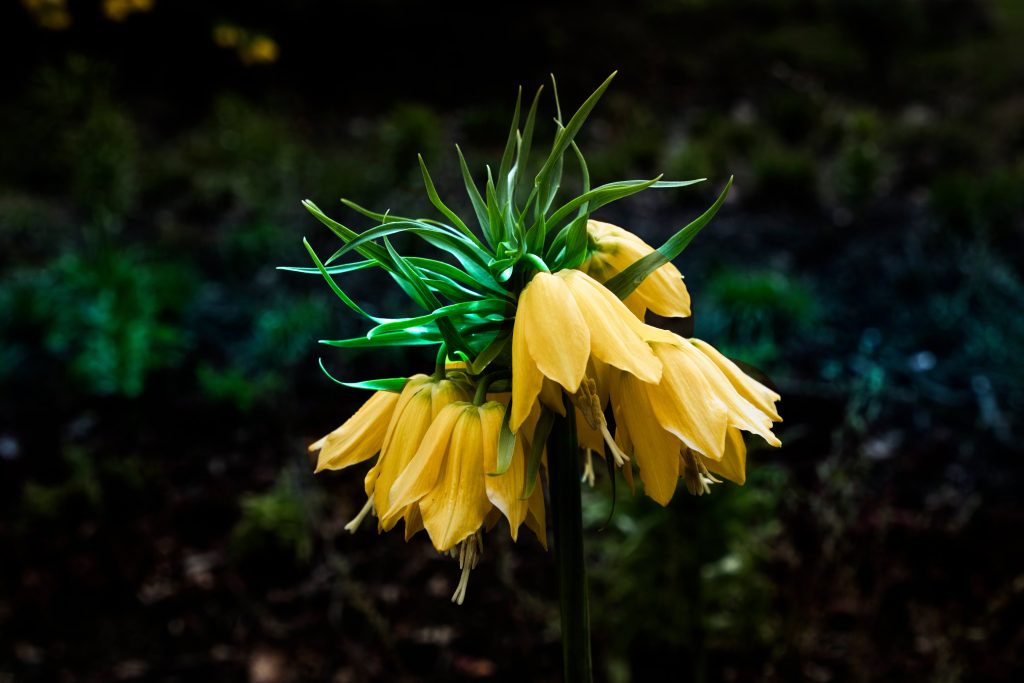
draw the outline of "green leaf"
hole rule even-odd
[[[669,262],[681,253],[692,240],[715,215],[724,203],[734,180],[731,176],[724,189],[712,206],[692,222],[677,232],[655,251],[638,260],[605,283],[605,287],[622,299],[628,296],[656,269]]]
[[[417,270],[395,251],[388,239],[384,238],[385,246],[393,261],[404,277],[427,304],[426,308],[430,310],[440,308],[440,303],[423,281],[422,277]],[[448,318],[441,318],[436,321],[437,327],[448,348],[452,350],[468,350],[466,343]]]
[[[554,172],[556,165],[560,166],[563,155],[577,134],[596,104],[607,89],[617,72],[613,72],[588,98],[567,123],[558,133],[552,150],[537,176],[535,183],[542,187],[547,183],[550,175]],[[549,206],[553,193],[541,191]],[[545,205],[544,212],[549,208]]]
[[[306,199],[301,204],[333,232],[344,242],[348,243],[359,238],[360,234],[346,227],[329,217],[310,200]],[[379,261],[385,267],[391,267],[386,252],[380,245],[369,243],[361,246],[356,250],[365,257]]]
[[[326,272],[333,275],[356,271],[379,266],[380,264],[374,260],[364,260],[347,264],[325,267]],[[311,268],[301,267],[279,266],[277,270],[307,274],[321,274],[321,270],[315,267]]]
[[[481,249],[485,250],[484,246],[472,231],[468,227],[457,214],[456,214],[443,203],[438,194],[423,159],[422,155],[418,155],[422,175],[429,199],[436,208],[451,221],[454,226],[477,246]]]
[[[402,346],[435,345],[443,340],[436,331],[426,330],[404,330],[383,335],[379,335],[371,339],[360,337],[338,340],[319,340],[318,343],[337,348],[355,349],[362,348],[378,348]]]
[[[517,179],[516,183],[518,187],[518,179],[526,172],[531,150],[537,110],[540,97],[543,90],[543,85],[537,91],[528,113],[522,135],[518,143],[515,166],[513,170]],[[510,188],[510,199],[514,204],[516,188]]]
[[[618,181],[606,184],[586,192],[571,200],[554,212],[548,219],[549,226],[557,226],[578,208],[588,204],[588,211],[592,213],[603,206],[653,187],[682,187],[699,183],[704,179],[685,181],[674,181],[663,184],[659,177],[649,180],[634,180]]]
[[[495,472],[489,472],[487,476],[499,476],[505,474],[510,467],[514,453],[515,440],[518,436],[510,430],[510,423],[511,409],[510,405],[506,405],[505,411],[499,433],[496,468]]]
[[[499,204],[506,205],[511,197],[511,192],[514,187],[514,180],[510,177],[512,172],[514,154],[519,136],[518,126],[521,107],[522,90],[520,86],[517,93],[517,98],[510,129],[504,152],[499,166],[498,177],[499,182],[497,199]]]
[[[358,314],[377,323],[391,322],[391,319],[378,318],[367,313],[360,307],[337,285],[320,260],[306,238],[303,238],[303,243],[318,269],[334,293],[351,309]]]
[[[485,299],[468,302],[458,303],[440,307],[426,315],[390,321],[375,327],[368,331],[366,336],[370,338],[396,330],[425,325],[443,318],[471,313],[480,314],[494,314],[501,313],[508,308],[508,304],[503,301],[492,299]]]
[[[395,393],[400,393],[408,381],[408,378],[392,378],[376,379],[357,382],[345,382],[337,379],[327,370],[321,357],[319,361],[320,368],[327,377],[336,383],[350,388],[371,390],[376,391],[385,391]]]
[[[486,205],[473,179],[463,154],[459,146],[455,145],[459,159],[462,176],[482,233],[493,248],[501,240],[493,232]]]
[[[532,494],[536,484],[543,454],[554,420],[554,413],[543,407],[531,443],[531,450],[527,466],[523,493],[519,499],[524,500],[529,499]]]
[[[492,362],[502,353],[511,341],[511,330],[503,330],[484,350],[479,353],[469,366],[471,375],[480,375],[487,367]]]

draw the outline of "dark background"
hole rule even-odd
[[[396,352],[339,353],[315,342],[364,332],[319,279],[274,270],[278,264],[309,265],[301,237],[328,254],[337,241],[298,204],[306,196],[358,230],[369,224],[336,202],[341,195],[377,209],[431,215],[414,156],[423,152],[444,195],[464,207],[452,143],[460,142],[478,179],[500,156],[518,84],[531,93],[555,72],[564,109],[573,109],[615,68],[620,74],[580,137],[595,182],[641,177],[710,178],[695,189],[650,191],[597,214],[658,242],[707,207],[732,173],[737,183],[724,210],[677,261],[694,298],[694,334],[769,373],[783,396],[782,450],[751,449],[746,487],[722,484],[700,500],[679,493],[666,510],[619,487],[612,521],[607,480],[585,497],[597,678],[609,681],[1017,681],[1024,670],[1024,551],[1020,544],[1024,384],[1024,5],[1016,0],[637,0],[624,9],[611,3],[226,2],[6,0],[0,9],[0,57],[4,61],[0,157],[0,681],[278,681],[560,680],[560,654],[552,557],[536,541],[489,534],[464,607],[449,604],[458,568],[420,539],[341,529],[362,504],[362,469],[313,475],[305,445],[342,422],[366,395],[331,384],[316,359],[344,378],[386,377],[428,369],[427,357]],[[358,272],[342,281],[358,300],[377,311],[408,311],[395,286]],[[553,106],[547,86],[539,135],[550,136]]]

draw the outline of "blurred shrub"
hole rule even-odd
[[[884,129],[881,118],[875,110],[860,109],[845,113],[842,124],[842,139],[832,164],[832,186],[826,191],[836,202],[853,210],[861,210],[877,197],[891,162],[882,152],[882,145]]]
[[[771,204],[778,204],[796,207],[808,206],[813,203],[817,190],[817,168],[815,159],[811,151],[798,146],[789,145],[771,138],[764,138],[749,152],[754,183],[753,194],[755,199]]]
[[[290,384],[296,366],[317,351],[310,341],[323,334],[330,311],[327,297],[317,294],[303,298],[295,296],[278,296],[268,304],[264,302],[254,310],[249,310],[249,302],[240,302],[234,316],[244,318],[243,325],[249,329],[241,336],[208,332],[223,345],[226,360],[222,365],[211,360],[202,362],[197,369],[197,379],[205,395],[216,401],[226,402],[242,410],[248,410],[259,404],[265,405],[275,400]]]
[[[740,487],[727,483],[715,486],[713,495],[695,498],[680,490],[668,508],[661,508],[643,496],[621,493],[610,522],[606,526],[611,504],[607,491],[586,496],[585,515],[587,525],[604,529],[590,536],[592,593],[602,598],[591,603],[598,631],[615,635],[605,646],[613,680],[622,682],[650,680],[666,670],[677,671],[681,680],[701,680],[707,650],[714,650],[713,642],[742,642],[746,652],[760,651],[765,657],[780,636],[773,580],[765,572],[766,561],[773,555],[773,545],[782,530],[779,506],[788,481],[783,468],[762,464],[750,468],[748,485]]]
[[[734,355],[756,365],[771,365],[777,359],[780,349],[789,345],[788,338],[809,329],[819,317],[819,307],[812,290],[793,278],[777,271],[765,271],[724,270],[712,276],[707,286],[707,296],[698,314],[699,334],[713,340],[725,353]]]
[[[223,207],[225,203],[231,208],[252,212],[259,216],[278,216],[284,197],[304,197],[300,172],[301,146],[285,117],[267,113],[265,109],[237,97],[225,95],[216,101],[210,123],[195,130],[185,141],[176,161],[175,176],[189,178],[199,201],[208,205]]]
[[[96,220],[125,216],[134,206],[137,195],[139,144],[133,121],[129,116],[103,98],[93,102],[84,121],[66,133],[66,151],[71,177],[71,190],[74,200]]]
[[[45,350],[65,364],[70,379],[77,381],[83,390],[90,394],[136,396],[141,393],[146,377],[155,369],[174,367],[180,360],[189,340],[175,321],[188,300],[192,278],[188,269],[180,264],[157,263],[141,251],[101,249],[94,253],[72,253],[58,258],[40,269],[17,273],[0,287],[0,296],[11,315],[0,324],[0,335],[12,340],[22,338],[16,331],[39,330]],[[38,348],[22,347],[21,354],[40,361]]]
[[[290,467],[282,471],[273,487],[265,493],[243,495],[240,501],[242,515],[232,531],[231,544],[232,552],[241,560],[258,560],[273,558],[280,562],[283,558],[305,563],[310,558],[313,548],[311,523],[308,508],[312,500],[312,492],[300,490],[297,474]]]
[[[972,174],[954,171],[944,175],[935,182],[931,190],[931,204],[938,218],[950,233],[963,237],[981,235],[990,239],[1001,240],[1021,233],[1024,223],[1024,194],[1021,190],[1024,185],[1024,161],[1014,166],[996,168],[986,173]]]

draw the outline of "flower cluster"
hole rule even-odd
[[[610,77],[566,123],[558,119],[553,147],[531,183],[525,181],[538,98],[519,129],[519,103],[496,183],[490,173],[482,195],[458,152],[480,235],[442,202],[421,159],[428,197],[446,220],[412,219],[374,213],[345,200],[345,204],[378,222],[363,233],[351,231],[306,201],[308,209],[346,243],[326,263],[305,243],[316,267],[290,269],[321,274],[345,304],[374,324],[364,337],[323,342],[341,348],[407,345],[437,345],[439,359],[432,374],[342,384],[375,391],[362,407],[341,426],[309,447],[318,453],[316,470],[341,469],[376,458],[365,477],[366,505],[348,527],[352,531],[372,512],[380,531],[391,530],[402,520],[406,540],[424,529],[436,550],[458,557],[463,574],[453,600],[462,603],[469,573],[481,555],[483,534],[505,520],[514,541],[524,523],[546,547],[544,469],[548,459],[565,456],[546,447],[554,416],[575,420],[586,466],[581,476],[593,482],[593,456],[609,459],[632,487],[635,466],[646,494],[665,506],[681,481],[692,495],[707,493],[718,477],[744,483],[746,449],[742,432],[753,433],[775,447],[781,444],[772,431],[779,395],[751,377],[708,344],[646,323],[648,311],[663,317],[689,317],[690,299],[681,274],[670,262],[712,218],[724,201],[729,185],[707,211],[656,249],[623,228],[589,219],[592,210],[651,187],[679,187],[700,181],[619,181],[591,189],[585,160],[573,138],[610,81]],[[385,269],[426,312],[410,318],[377,318],[364,311],[336,283],[333,276],[370,266]],[[415,234],[448,252],[460,264],[399,255],[387,238],[399,232]],[[583,193],[561,204],[557,202],[564,159],[572,150],[584,180]],[[357,251],[365,260],[336,264],[342,255]]]

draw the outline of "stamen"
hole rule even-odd
[[[478,532],[459,544],[458,553],[461,572],[460,580],[452,597],[452,602],[462,606],[466,595],[470,573],[476,566],[482,554],[482,535]],[[453,547],[452,551],[453,557],[455,552]]]
[[[621,450],[608,429],[597,388],[596,380],[588,376],[583,379],[578,390],[572,397],[572,401],[590,427],[595,430],[600,431],[605,442],[610,450],[616,466],[621,467],[629,461],[629,457]]]
[[[591,428],[598,431],[605,422],[595,381],[592,377],[585,377],[576,393],[572,397],[572,401]]]
[[[696,456],[691,450],[687,449],[682,453],[683,467],[683,475],[688,491],[693,495],[698,496],[710,493],[710,484],[716,484],[722,482],[709,473],[706,467]]]
[[[370,496],[358,514],[348,523],[343,527],[349,532],[354,534],[358,527],[368,514],[374,512],[373,497]]]
[[[621,468],[631,460],[621,449],[615,441],[613,437],[610,433],[605,422],[601,428],[602,435],[612,454],[615,464]]]
[[[592,488],[595,486],[595,473],[593,465],[593,451],[588,448],[585,451],[584,470],[580,481],[586,483]]]

